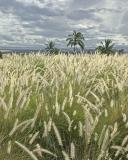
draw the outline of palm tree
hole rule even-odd
[[[109,54],[114,53],[113,49],[114,45],[111,39],[106,39],[103,43],[101,40],[101,45],[100,45],[95,49],[102,54],[104,54],[111,55]]]
[[[49,41],[46,45],[46,46],[45,50],[51,54],[51,53],[58,54],[59,51],[60,50],[55,47],[55,42],[51,41]]]
[[[45,50],[48,52],[50,52],[54,50],[55,46],[55,42],[51,41],[48,41],[47,45],[46,43],[46,47]]]
[[[73,31],[73,34],[67,36],[69,37],[65,40],[68,41],[67,47],[68,46],[70,46],[74,48],[74,53],[76,50],[76,46],[79,46],[83,51],[85,46],[84,42],[85,40],[83,34],[80,32]]]

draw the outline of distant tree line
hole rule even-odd
[[[72,52],[73,54],[79,52],[79,51],[84,52],[85,50],[85,40],[84,35],[80,32],[78,32],[74,30],[72,34],[69,34],[66,40],[67,43],[67,47],[69,47],[73,48],[73,52]],[[96,51],[101,54],[105,54],[109,56],[110,54],[114,54],[115,53],[114,46],[115,45],[112,41],[111,39],[105,39],[105,40],[100,42],[100,44],[96,47],[95,51]],[[57,48],[56,49],[56,45],[54,41],[48,41],[46,45],[45,51],[49,54],[57,54],[61,51]],[[119,50],[118,51],[119,55],[120,54],[124,53],[124,51],[125,50],[121,49]],[[2,57],[2,53],[0,50],[0,60]]]
[[[66,39],[67,45],[67,47],[71,46],[69,47],[73,48],[73,53],[74,53],[79,49],[76,47],[79,47],[82,52],[84,51],[85,47],[85,39],[82,33],[80,32],[73,31],[73,33],[68,35],[68,38]],[[115,53],[114,46],[115,45],[112,41],[111,39],[105,39],[105,40],[100,42],[100,44],[96,47],[95,51],[99,52],[97,53],[105,54],[109,56],[110,54],[114,54]],[[46,44],[46,48],[45,50],[50,53],[53,53],[58,54],[59,52],[59,48],[58,50],[55,46],[55,42],[51,41],[50,41]],[[121,49],[117,52],[120,54],[121,54],[125,51],[122,49]]]

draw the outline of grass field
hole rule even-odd
[[[5,55],[0,61],[0,160],[124,160],[128,159],[128,87],[128,56],[126,55],[119,56],[119,55],[112,56],[98,55],[72,55],[68,56],[64,55],[49,56],[43,55],[31,55],[20,56],[18,55]]]

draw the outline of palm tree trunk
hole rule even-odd
[[[76,50],[76,48],[74,44],[74,53]]]

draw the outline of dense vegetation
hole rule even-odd
[[[126,55],[119,56],[119,55],[112,56],[100,55],[68,55],[54,55],[50,56],[42,55],[31,55],[20,56],[18,55],[4,55],[2,60],[0,58],[0,159],[3,160],[60,160],[124,160],[128,159],[128,107],[128,56]]]

